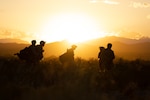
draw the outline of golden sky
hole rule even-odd
[[[80,41],[85,40],[92,38],[100,37],[108,35],[115,35],[125,37],[133,38],[137,38],[143,36],[150,36],[150,1],[148,0],[0,0],[0,38],[17,38],[29,40],[32,39],[44,39],[49,42],[54,41],[65,39],[76,40]],[[5,29],[8,29],[7,33]]]

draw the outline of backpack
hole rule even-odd
[[[30,51],[28,47],[23,48],[25,49],[20,50],[19,55],[18,53],[18,57],[22,60],[27,60],[30,55],[29,51],[30,53]]]
[[[59,56],[59,59],[61,63],[63,63],[67,61],[68,59],[68,53],[67,52]]]

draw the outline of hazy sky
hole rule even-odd
[[[69,35],[65,33],[74,31],[74,32],[78,32],[81,36],[88,35],[94,31],[96,33],[95,36],[100,36],[96,34],[110,33],[108,35],[114,34],[120,36],[128,37],[133,38],[143,36],[150,36],[150,0],[0,0],[0,28],[11,29],[24,32],[25,33],[18,33],[14,32],[6,34],[7,32],[4,34],[2,30],[0,33],[1,38],[5,37],[11,34],[12,37],[28,38],[41,37],[41,36],[46,37],[52,40],[58,40],[63,38],[63,34]],[[63,29],[71,29],[73,31],[67,31]],[[56,38],[59,34],[60,38]],[[74,36],[75,36],[75,33],[72,36]],[[80,34],[84,33],[83,35]]]

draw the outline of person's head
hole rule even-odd
[[[107,48],[111,49],[112,45],[113,44],[109,43],[107,44]]]
[[[77,47],[76,45],[72,45],[71,47],[74,51]]]
[[[36,40],[32,40],[31,42],[33,46],[34,45],[36,44]]]
[[[44,46],[45,45],[45,41],[40,41],[40,45]]]

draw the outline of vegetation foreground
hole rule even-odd
[[[101,73],[99,72],[98,61],[97,59],[91,59],[87,60],[79,58],[75,59],[76,66],[70,66],[67,68],[63,68],[63,67],[57,58],[49,58],[42,61],[38,64],[34,65],[30,65],[13,57],[7,58],[0,57],[0,100],[131,100],[129,99],[136,100],[150,100],[150,82],[149,78],[150,74],[150,61],[147,61],[139,59],[134,60],[130,61],[122,59],[115,60],[115,67],[109,72]]]

